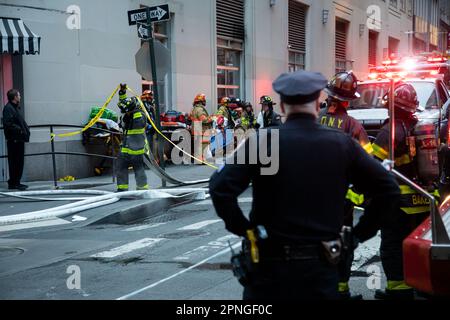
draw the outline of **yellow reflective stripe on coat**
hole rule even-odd
[[[407,285],[404,281],[389,281],[388,279],[386,289],[389,290],[408,290],[412,289],[411,287]]]
[[[371,143],[369,143],[365,145],[362,145],[363,148],[369,155],[373,153],[374,151],[373,147]]]
[[[428,206],[424,206],[420,207],[405,207],[399,208],[407,214],[417,214],[426,213],[430,211],[430,207]]]
[[[138,187],[137,189],[138,191],[149,190],[149,185],[144,185],[146,186]]]
[[[127,94],[125,93],[126,94],[119,95],[119,99],[122,100],[126,99],[127,98]]]
[[[134,113],[133,118],[134,119],[139,119],[143,117],[142,113],[140,112],[136,112],[138,113]]]
[[[338,287],[338,292],[342,293],[343,292],[349,292],[350,289],[349,284],[348,282],[339,282]]]
[[[134,155],[144,155],[145,153],[145,149],[136,150],[132,150],[128,148],[122,148],[121,151],[123,154]]]
[[[129,186],[130,185],[119,185],[117,186],[119,190],[128,190]]]
[[[396,166],[400,166],[408,164],[412,162],[412,161],[409,155],[408,154],[404,154],[403,156],[396,158],[395,159],[395,164]]]
[[[354,204],[358,206],[363,204],[364,202],[364,195],[355,193],[353,190],[349,189],[346,196],[346,199],[350,201]]]
[[[400,188],[401,194],[414,194],[418,192],[414,190],[410,187],[406,185],[401,185],[399,186]]]
[[[141,129],[135,129],[126,131],[126,134],[129,135],[140,135],[145,134],[145,128]]]
[[[377,157],[382,160],[386,160],[389,156],[389,153],[381,147],[376,144],[374,144],[372,145],[373,151],[373,155]]]

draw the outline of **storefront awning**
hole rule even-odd
[[[0,54],[4,53],[15,54],[33,54],[40,53],[40,43],[41,37],[32,32],[24,23],[22,20],[18,19],[0,18]]]

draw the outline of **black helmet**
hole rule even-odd
[[[333,77],[324,90],[330,97],[342,101],[350,101],[356,99],[361,96],[357,92],[358,83],[357,85],[358,80],[351,70],[350,72],[342,72],[338,73]]]
[[[260,99],[260,104],[265,105],[273,106],[277,104],[275,103],[274,103],[272,98],[269,96],[262,96]]]
[[[136,98],[134,97],[130,97],[132,98],[127,98],[123,100],[121,100],[118,104],[118,106],[122,113],[127,113],[131,112],[137,108],[138,104],[138,102]]]
[[[395,94],[394,103],[395,108],[401,109],[412,114],[416,112],[419,104],[417,93],[413,86],[409,84],[401,82],[395,86],[394,96]],[[383,102],[387,108],[389,106],[389,102],[390,92],[389,92],[383,97]]]

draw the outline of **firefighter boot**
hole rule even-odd
[[[414,289],[406,285],[404,281],[389,281],[385,290],[377,290],[375,294],[375,299],[384,300],[414,300]]]

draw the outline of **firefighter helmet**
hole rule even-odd
[[[228,97],[223,97],[220,102],[221,107],[222,106],[224,106],[228,107],[231,102],[231,99]]]
[[[411,84],[403,83],[403,82],[396,85],[394,92],[394,104],[395,108],[401,109],[407,112],[412,113],[416,113],[419,103],[417,93],[413,86]],[[383,102],[387,108],[389,104],[390,91],[383,97]]]
[[[195,105],[199,104],[206,105],[206,95],[204,94],[198,94],[195,98],[193,104]]]
[[[359,93],[357,91],[358,86],[357,84],[358,80],[351,70],[348,72],[340,72],[335,75],[330,81],[327,86],[324,90],[331,98],[342,101],[350,101],[356,99],[360,97]]]
[[[133,111],[137,108],[138,104],[138,102],[136,98],[135,97],[131,97],[120,101],[118,104],[118,106],[122,113],[128,113]]]
[[[260,97],[260,104],[265,105],[273,106],[277,104],[275,103],[274,103],[272,98],[269,96],[265,96],[267,95]]]
[[[153,102],[154,96],[154,95],[153,91],[149,90],[145,90],[147,91],[144,91],[141,97],[141,99],[142,101]]]

